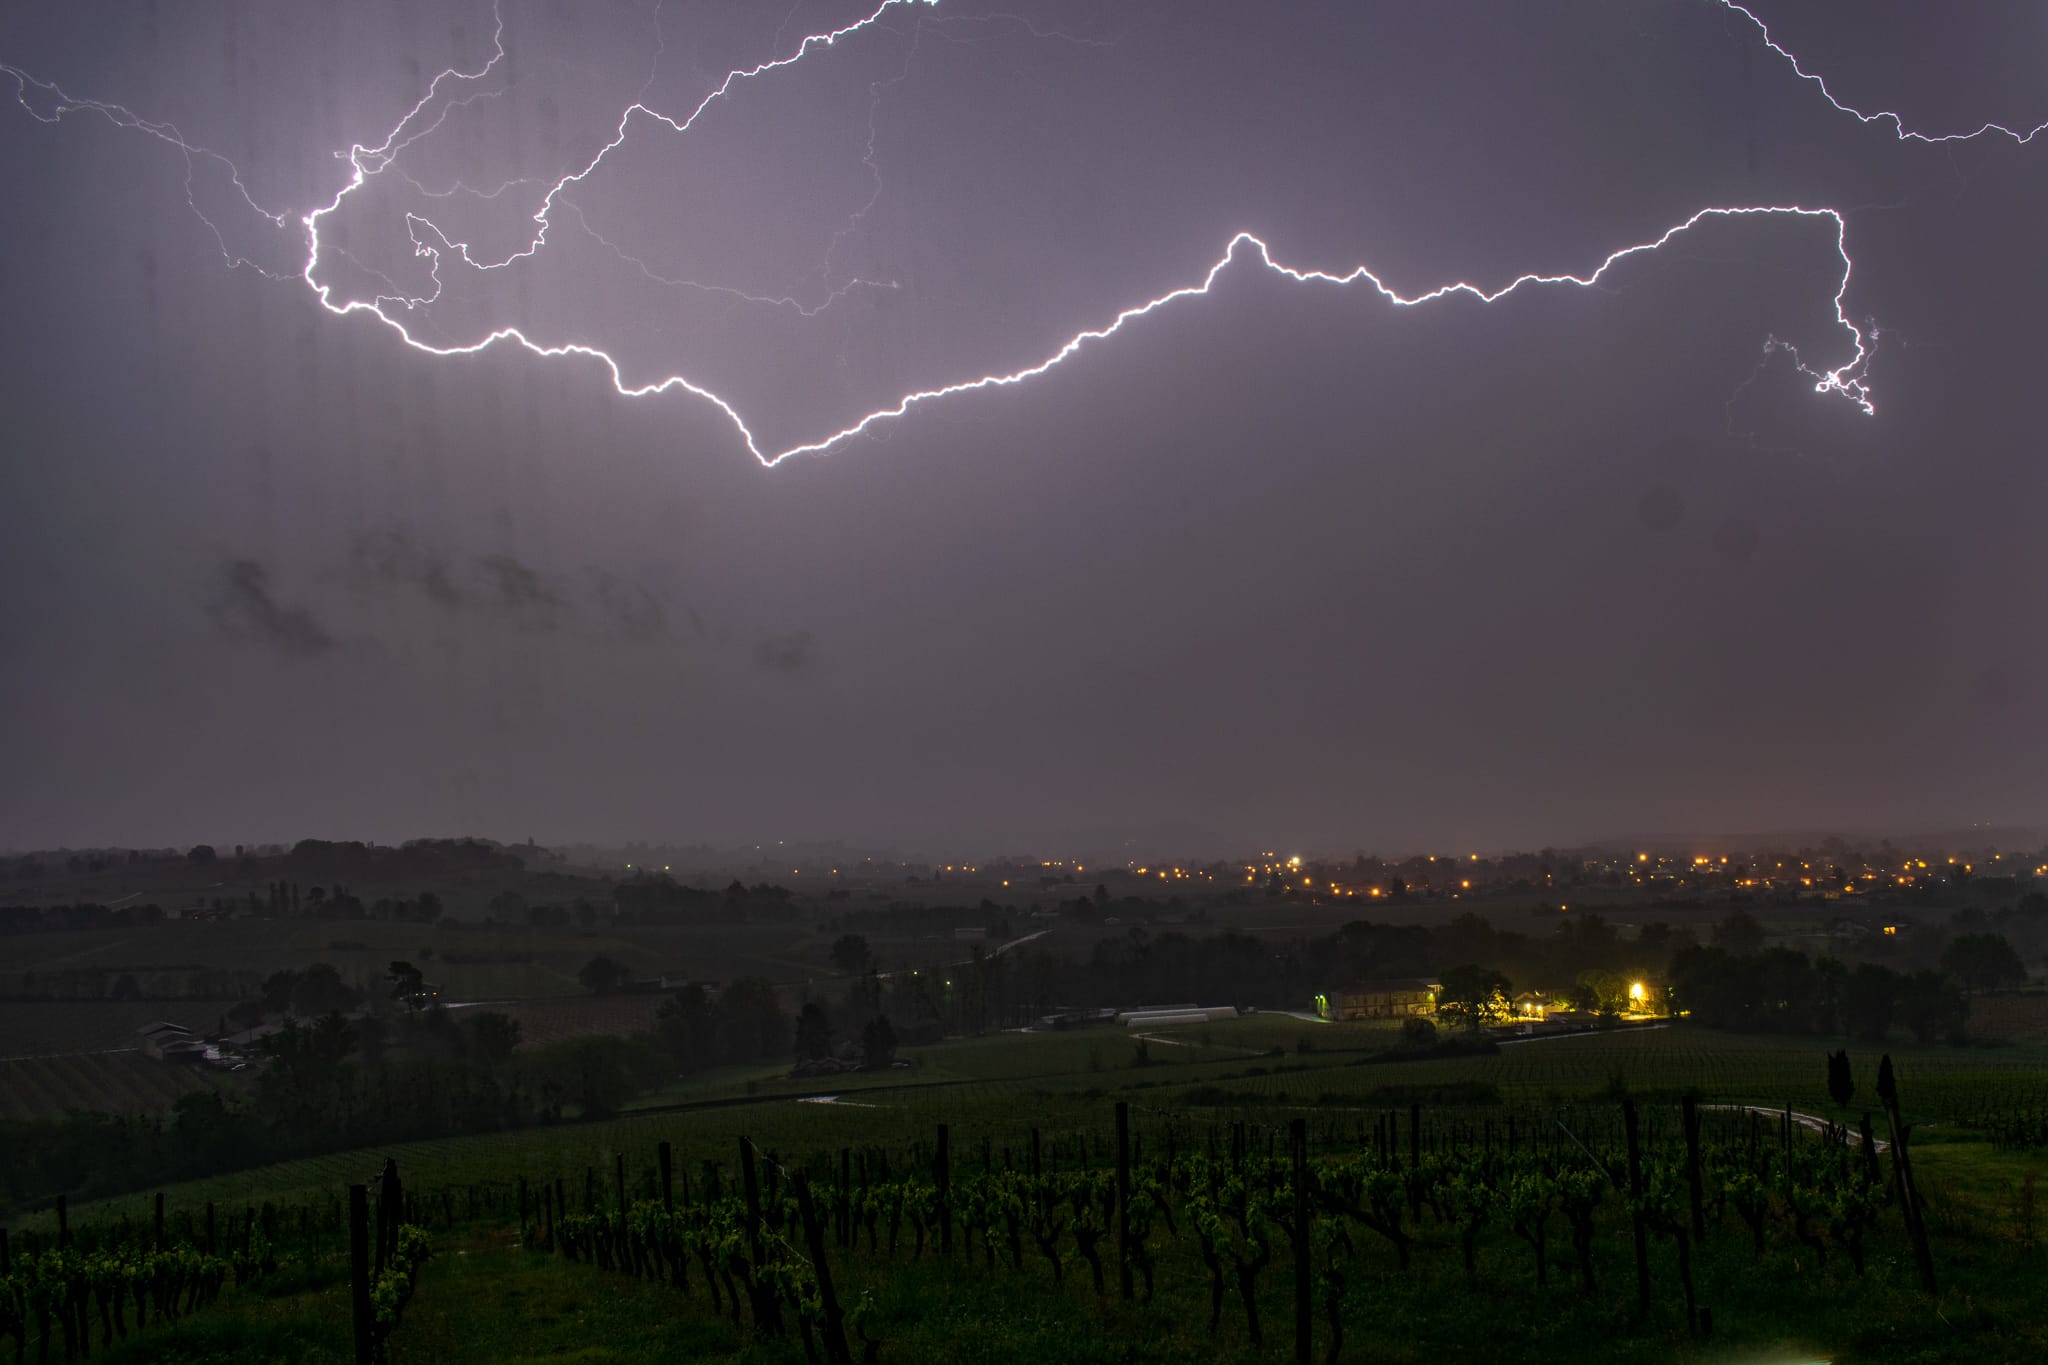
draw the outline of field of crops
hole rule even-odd
[[[523,1173],[573,1176],[587,1166],[603,1169],[622,1151],[643,1163],[657,1142],[670,1140],[680,1161],[726,1160],[742,1135],[787,1156],[852,1146],[899,1149],[948,1122],[963,1151],[979,1154],[985,1140],[994,1161],[1021,1150],[1034,1126],[1046,1135],[1100,1133],[1108,1100],[1126,1097],[1147,1124],[1174,1123],[1189,1130],[1244,1117],[1273,1127],[1297,1112],[1334,1130],[1366,1120],[1374,1110],[1491,1085],[1501,1100],[1521,1107],[1600,1100],[1621,1080],[1652,1102],[1669,1103],[1690,1086],[1708,1103],[1792,1104],[1802,1112],[1850,1121],[1871,1103],[1876,1056],[1853,1055],[1859,1094],[1846,1111],[1828,1101],[1821,1043],[1728,1035],[1679,1028],[1551,1039],[1507,1045],[1493,1055],[1359,1064],[1368,1055],[1333,1050],[1351,1026],[1289,1024],[1323,1045],[1316,1051],[1252,1057],[1239,1051],[1181,1064],[1132,1066],[1133,1040],[1113,1029],[997,1037],[918,1050],[920,1066],[910,1073],[785,1084],[841,1097],[834,1103],[803,1102],[785,1095],[735,1093],[716,1103],[496,1134],[404,1144],[384,1151],[309,1158],[181,1186],[179,1199],[290,1200],[332,1191],[391,1153],[423,1186],[501,1183]],[[2043,1055],[2033,1049],[1895,1049],[1906,1114],[1930,1140],[1995,1114],[2043,1108]],[[1216,1053],[1282,1026],[1267,1019],[1192,1027],[1189,1037],[1206,1034]],[[1114,1048],[1118,1063],[1090,1072],[1084,1062],[1090,1045]],[[107,1206],[136,1214],[148,1195],[105,1200]],[[953,1068],[987,1078],[954,1082]],[[1080,1056],[1081,1070],[1054,1075]]]
[[[168,1110],[178,1097],[201,1088],[223,1089],[240,1083],[225,1074],[197,1066],[163,1064],[132,1051],[0,1061],[0,1120],[55,1120],[74,1110],[121,1114],[156,1113]]]
[[[659,994],[642,994],[595,996],[578,994],[551,996],[482,1004],[477,1007],[503,1013],[519,1022],[522,1045],[543,1045],[577,1037],[596,1035],[625,1036],[652,1030],[658,1008],[669,997]],[[457,1011],[458,1017],[470,1011]]]
[[[1133,1101],[1123,1163],[1110,1100],[1059,1106],[1076,1127],[1053,1129],[1049,1112],[1006,1113],[1014,1140],[934,1133],[931,1109],[815,1114],[781,1101],[471,1143],[467,1169],[446,1143],[395,1149],[419,1218],[451,1252],[426,1266],[392,1359],[464,1362],[559,1355],[633,1362],[683,1357],[777,1365],[834,1360],[838,1335],[867,1360],[1257,1362],[1285,1359],[1299,1330],[1318,1360],[1572,1359],[1937,1361],[2040,1359],[2048,1324],[2033,1307],[2030,1260],[2042,1229],[2009,1192],[2044,1162],[1988,1162],[1979,1144],[1941,1144],[1918,1151],[1937,1292],[1929,1292],[1887,1152],[1747,1114],[1705,1111],[1692,1143],[1677,1105],[1641,1106],[1642,1194],[1636,1197],[1628,1113],[1615,1101],[1366,1111],[1269,1111],[1252,1118],[1160,1111]],[[208,1198],[290,1228],[333,1222],[345,1183],[373,1179],[382,1153],[295,1165],[320,1182],[286,1197],[284,1180],[184,1186],[170,1193],[181,1224]],[[216,1313],[282,1337],[294,1311],[290,1300],[225,1298]],[[143,1204],[74,1210],[74,1222],[146,1221]],[[332,1297],[309,1293],[299,1311],[333,1335]],[[666,1187],[655,1143],[678,1143]],[[1640,1216],[1647,1250],[1631,1262],[1631,1220]],[[341,1359],[313,1341],[295,1359]],[[770,1122],[777,1142],[741,1142]],[[929,1086],[906,1101],[968,1090]]]
[[[1263,1073],[1226,1082],[1263,1103],[1356,1103],[1376,1089],[1490,1085],[1504,1098],[1569,1099],[1623,1089],[1672,1098],[1689,1089],[1708,1101],[1754,1103],[1814,1109],[1827,1103],[1822,1057],[1836,1045],[1811,1039],[1732,1035],[1682,1026],[1506,1042],[1494,1054],[1330,1067],[1326,1056],[1289,1056],[1266,1066]],[[2039,1047],[1968,1048],[1888,1047],[1905,1081],[1909,1117],[1921,1122],[1954,1121],[1986,1095],[2042,1089],[2047,1058]],[[1855,1049],[1865,1089],[1853,1108],[1867,1103],[1879,1049]]]
[[[100,1052],[136,1047],[138,1027],[164,1019],[201,1033],[211,1032],[234,1001],[222,999],[180,1000],[164,1001],[38,1001],[0,1000],[0,1058],[41,1057],[83,1052]]]
[[[2048,1044],[2048,991],[2005,991],[1976,994],[1970,999],[1969,1034],[1974,1038],[2038,1045]]]

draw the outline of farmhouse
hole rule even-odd
[[[1317,1016],[1327,1020],[1345,1021],[1426,1016],[1434,1013],[1438,983],[1418,978],[1398,978],[1358,981],[1344,989],[1315,996]]]
[[[196,1038],[188,1028],[171,1022],[159,1020],[138,1029],[141,1049],[145,1055],[160,1061],[182,1063],[195,1063],[202,1059],[206,1050],[205,1044]]]

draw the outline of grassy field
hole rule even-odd
[[[911,1050],[913,1070],[795,1082],[768,1071],[717,1073],[670,1092],[661,1107],[613,1118],[303,1159],[176,1187],[172,1199],[180,1203],[328,1200],[347,1182],[371,1178],[389,1153],[420,1187],[506,1184],[520,1177],[579,1179],[586,1166],[605,1172],[622,1152],[636,1181],[651,1181],[655,1145],[670,1140],[684,1170],[708,1159],[729,1163],[742,1135],[788,1155],[850,1147],[902,1153],[947,1122],[956,1144],[976,1162],[985,1139],[998,1165],[1005,1148],[1020,1154],[1034,1126],[1047,1135],[1087,1134],[1100,1143],[1114,1099],[1130,1099],[1142,1130],[1199,1135],[1218,1123],[1243,1117],[1276,1129],[1297,1113],[1342,1130],[1368,1121],[1371,1112],[1460,1087],[1491,1086],[1502,1102],[1522,1107],[1600,1101],[1620,1083],[1655,1103],[1695,1087],[1707,1103],[1781,1105],[1851,1123],[1873,1099],[1876,1056],[1851,1047],[1859,1091],[1849,1110],[1837,1109],[1827,1098],[1823,1053],[1837,1044],[1675,1028],[1588,1035],[1511,1044],[1490,1055],[1373,1061],[1389,1030],[1377,1025],[1325,1025],[1267,1016],[1153,1032],[1193,1044],[1186,1049],[1151,1044],[1152,1065],[1134,1066],[1136,1041],[1115,1028],[995,1036]],[[1922,1142],[1971,1137],[1963,1123],[1988,1104],[2048,1103],[2048,1049],[1962,1048],[1894,1048],[1902,1097]],[[81,1207],[81,1216],[142,1215],[151,1196],[137,1193]],[[1223,1103],[1188,1103],[1205,1089],[1223,1092]],[[798,1094],[838,1096],[837,1103],[801,1102]]]
[[[1711,1340],[1687,1334],[1673,1247],[1664,1237],[1651,1241],[1652,1309],[1636,1318],[1626,1216],[1610,1205],[1601,1218],[1594,1253],[1598,1293],[1582,1294],[1566,1248],[1553,1241],[1550,1284],[1536,1285],[1530,1248],[1501,1228],[1486,1231],[1468,1277],[1451,1230],[1425,1223],[1406,1271],[1383,1244],[1361,1233],[1348,1256],[1340,1310],[1347,1338],[1338,1360],[1423,1365],[1452,1360],[1670,1361],[1711,1365],[1821,1361],[1891,1365],[2040,1360],[2048,1348],[2037,1248],[1957,1194],[1930,1159],[1935,1253],[1944,1288],[1934,1300],[1920,1293],[1895,1215],[1871,1236],[1867,1273],[1858,1276],[1839,1254],[1824,1262],[1777,1229],[1760,1256],[1733,1215],[1714,1227],[1693,1260],[1701,1301],[1715,1317]],[[974,1365],[1212,1361],[1237,1365],[1290,1359],[1292,1268],[1284,1244],[1256,1285],[1265,1344],[1254,1345],[1234,1290],[1212,1331],[1205,1275],[1190,1236],[1154,1227],[1158,1294],[1149,1304],[1097,1293],[1077,1261],[1059,1286],[1034,1254],[1017,1269],[965,1246],[951,1259],[828,1248],[838,1296],[853,1311],[856,1359],[864,1337],[877,1343],[880,1362],[956,1361]],[[700,1276],[687,1294],[525,1249],[509,1219],[434,1229],[435,1251],[390,1348],[394,1365],[593,1360],[635,1365],[684,1359],[744,1365],[793,1365],[805,1357],[794,1336],[765,1340],[711,1307]],[[338,1365],[348,1361],[346,1300],[337,1264],[277,1274],[206,1311],[98,1354],[112,1365],[220,1365],[249,1360]],[[1320,1300],[1314,1324],[1317,1360],[1331,1339]]]
[[[581,994],[578,969],[598,954],[610,955],[640,975],[672,974],[719,981],[759,974],[781,984],[829,974],[821,967],[827,943],[811,941],[801,925],[732,925],[714,922],[691,925],[545,929],[445,919],[431,926],[390,921],[289,919],[174,920],[138,928],[9,935],[0,989],[32,994],[31,988],[69,973],[134,974],[149,995],[192,995],[221,980],[257,981],[275,971],[324,961],[335,966],[345,981],[367,991],[382,990],[389,961],[413,961],[453,999],[476,1000]]]
[[[559,1181],[580,1206],[588,1172],[607,1203],[615,1154],[624,1156],[631,1195],[653,1195],[655,1144],[673,1142],[681,1175],[700,1190],[703,1161],[720,1161],[729,1180],[743,1135],[786,1162],[846,1147],[910,1166],[942,1121],[950,1126],[956,1172],[1020,1163],[1035,1126],[1056,1169],[1107,1162],[1112,1101],[1129,1099],[1140,1152],[1196,1148],[1243,1120],[1257,1143],[1299,1114],[1323,1146],[1353,1143],[1394,1096],[1445,1086],[1491,1087],[1501,1104],[1428,1110],[1434,1131],[1522,1114],[1534,1134],[1557,1104],[1591,1141],[1611,1140],[1618,1084],[1642,1096],[1652,1133],[1671,1134],[1672,1096],[1695,1087],[1711,1102],[1767,1104],[1851,1119],[1874,1086],[1875,1055],[1850,1045],[1860,1095],[1847,1112],[1827,1101],[1822,1041],[1734,1036],[1678,1027],[1512,1043],[1491,1054],[1380,1062],[1391,1029],[1264,1017],[1149,1031],[1150,1065],[1135,1065],[1136,1040],[1117,1028],[993,1036],[916,1050],[912,1072],[847,1081],[838,1104],[803,1103],[739,1072],[704,1079],[698,1107],[309,1159],[175,1187],[165,1193],[177,1219],[212,1201],[230,1209],[268,1201],[333,1209],[346,1183],[371,1180],[389,1155],[426,1205],[437,1248],[393,1346],[394,1362],[645,1361],[691,1359],[747,1365],[790,1365],[805,1358],[795,1339],[765,1340],[711,1309],[699,1279],[693,1296],[523,1250],[509,1213],[442,1227],[438,1190]],[[1596,1255],[1600,1294],[1581,1295],[1562,1228],[1553,1231],[1551,1283],[1535,1285],[1529,1247],[1500,1225],[1484,1229],[1469,1279],[1452,1231],[1425,1219],[1408,1272],[1377,1237],[1355,1230],[1341,1309],[1350,1337],[1340,1359],[1420,1365],[1456,1358],[1737,1363],[2019,1361],[2048,1358],[2048,1292],[2040,1289],[2043,1226],[2029,1194],[2048,1173],[2048,1153],[1998,1152],[1961,1121],[1974,1108],[2038,1094],[2047,1056],[2041,1048],[1894,1048],[1944,1288],[1938,1300],[1922,1296],[1896,1214],[1879,1223],[1862,1277],[1839,1254],[1822,1262],[1778,1225],[1760,1257],[1732,1211],[1695,1255],[1701,1300],[1715,1312],[1711,1341],[1686,1334],[1671,1241],[1652,1239],[1652,1314],[1635,1320],[1627,1220],[1616,1200],[1605,1205]],[[835,1251],[833,1275],[887,1362],[1270,1362],[1290,1358],[1292,1274],[1284,1240],[1256,1285],[1266,1344],[1252,1344],[1233,1288],[1211,1332],[1206,1274],[1186,1229],[1175,1235],[1156,1225],[1159,1297],[1144,1305],[1097,1297],[1077,1261],[1059,1287],[1028,1249],[1021,1271],[977,1253],[950,1263]],[[332,1267],[278,1275],[187,1321],[100,1353],[109,1362],[345,1361],[345,1305]],[[73,1224],[148,1216],[150,1194],[75,1206]],[[1202,1086],[1232,1095],[1222,1106],[1186,1102]],[[1328,1336],[1318,1307],[1317,1359]],[[48,1232],[41,1215],[15,1227]]]

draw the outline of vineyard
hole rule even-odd
[[[104,1354],[134,1338],[139,1351],[217,1306],[225,1290],[274,1281],[289,1266],[301,1284],[345,1276],[354,1305],[353,1354],[355,1365],[387,1365],[390,1342],[413,1295],[431,1243],[423,1227],[401,1220],[406,1206],[394,1165],[387,1163],[378,1198],[373,1259],[367,1196],[362,1185],[351,1186],[345,1258],[332,1253],[334,1227],[310,1204],[289,1212],[269,1204],[218,1220],[212,1203],[204,1207],[203,1223],[189,1215],[167,1223],[163,1198],[156,1198],[154,1220],[71,1229],[62,1199],[57,1204],[55,1233],[40,1247],[31,1238],[18,1245],[0,1229],[0,1338],[12,1338],[16,1365],[32,1354],[40,1365],[57,1352],[65,1362],[90,1359],[96,1346]]]
[[[1237,1116],[1274,1126],[1296,1112],[1358,1118],[1377,1108],[1473,1103],[1557,1107],[1597,1100],[1623,1086],[1648,1099],[1694,1091],[1702,1103],[1785,1105],[1853,1125],[1858,1110],[1834,1106],[1817,1083],[1819,1060],[1811,1043],[1680,1029],[1645,1030],[1504,1045],[1495,1053],[1404,1061],[1357,1049],[1370,1031],[1265,1018],[1160,1033],[1206,1047],[1151,1046],[1154,1064],[1134,1067],[1135,1040],[1120,1032],[1013,1035],[917,1050],[916,1070],[848,1080],[836,1103],[799,1102],[772,1094],[817,1093],[819,1081],[768,1087],[750,1102],[737,1084],[712,1089],[716,1102],[486,1135],[395,1144],[386,1149],[422,1187],[489,1185],[523,1172],[580,1170],[596,1152],[647,1152],[666,1139],[684,1164],[726,1159],[743,1134],[784,1152],[888,1147],[946,1122],[956,1141],[1015,1143],[1019,1114],[1030,1113],[1044,1132],[1084,1132],[1099,1126],[1105,1101],[1124,1097],[1145,1112],[1181,1112],[1190,1123]],[[1905,1117],[1935,1142],[1957,1134],[1962,1125],[2028,1124],[2048,1115],[2048,1081],[2037,1049],[1900,1049]],[[330,1194],[360,1168],[360,1154],[337,1153],[196,1181],[182,1188],[186,1200],[297,1202]],[[148,1194],[95,1201],[93,1217],[147,1217]],[[1088,1069],[1091,1050],[1103,1057],[1101,1070]]]
[[[1147,1310],[1163,1296],[1198,1302],[1207,1335],[1260,1352],[1277,1318],[1297,1360],[1337,1361],[1384,1316],[1387,1283],[1409,1277],[1420,1256],[1453,1256],[1468,1288],[1519,1276],[1527,1293],[1550,1296],[1554,1269],[1583,1305],[1612,1304],[1641,1332],[1659,1320],[1653,1285],[1679,1300],[1661,1315],[1687,1341],[1712,1339],[1715,1319],[1694,1262],[1710,1235],[1762,1260],[1773,1243],[1791,1244],[1824,1276],[1831,1255],[1861,1282],[1878,1254],[1895,1273],[1895,1239],[1877,1234],[1886,1209],[1910,1243],[1921,1290],[1938,1293],[1905,1148],[1830,1125],[1811,1135],[1788,1114],[1702,1110],[1688,1102],[1665,1118],[1626,1099],[1606,1110],[1486,1115],[1388,1111],[1353,1129],[1295,1118],[1281,1131],[1237,1121],[1188,1147],[1189,1132],[1171,1123],[1155,1130],[1149,1152],[1119,1103],[1112,1141],[1091,1151],[1085,1136],[1046,1150],[1036,1129],[1021,1154],[982,1143],[978,1169],[956,1173],[946,1126],[929,1146],[901,1156],[849,1149],[788,1164],[740,1138],[731,1175],[711,1161],[678,1189],[668,1143],[659,1147],[655,1197],[629,1198],[624,1154],[616,1156],[609,1189],[587,1168],[578,1213],[562,1180],[519,1186],[522,1242],[603,1271],[665,1285],[771,1341],[795,1334],[810,1365],[882,1357],[889,1336],[867,1293],[845,1303],[833,1280],[872,1281],[876,1269],[925,1262],[982,1278],[1017,1276],[1021,1286]],[[1633,1249],[1633,1277],[1611,1271],[1624,1235]]]
[[[1625,1359],[1649,1345],[1672,1359],[1751,1358],[1762,1350],[1839,1359],[2048,1359],[2048,1323],[2032,1290],[2047,1095],[2030,1051],[1933,1049],[1900,1053],[1897,1128],[1866,1062],[1849,1105],[1831,1100],[1814,1047],[1675,1029],[1570,1038],[1404,1061],[1333,1045],[1358,1035],[1304,1025],[1308,1049],[1257,1048],[1289,1034],[1270,1018],[1253,1031],[1205,1026],[1154,1035],[1188,1040],[1183,1064],[1129,1066],[1134,1039],[1114,1032],[978,1043],[927,1083],[875,1085],[830,1104],[763,1099],[389,1148],[408,1176],[404,1215],[452,1251],[406,1271],[421,1288],[391,1358],[450,1360],[600,1349],[618,1359],[843,1360],[1423,1360],[1496,1354]],[[211,1254],[229,1260],[239,1237],[314,1280],[282,1294],[283,1275],[192,1317],[249,1334],[321,1324],[319,1340],[346,1341],[350,1316],[337,1296],[349,1186],[373,1158],[353,1152],[193,1183],[167,1192],[174,1207],[240,1209]],[[157,1218],[154,1193],[75,1209],[119,1244]],[[49,1253],[60,1233],[50,1210],[19,1220],[14,1245]],[[1040,1077],[1040,1064],[1086,1067],[1090,1048],[1118,1057],[1117,1065]],[[209,1246],[203,1222],[187,1213],[174,1243]],[[295,1337],[294,1358],[347,1360]]]
[[[206,1067],[163,1064],[133,1050],[26,1059],[0,1060],[0,1121],[62,1118],[69,1111],[123,1114],[158,1113],[169,1109],[180,1096],[200,1090],[230,1088],[237,1079]]]

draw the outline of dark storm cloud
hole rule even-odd
[[[755,645],[754,657],[757,664],[770,671],[787,675],[794,675],[806,672],[815,667],[816,643],[811,631],[797,631],[792,633],[770,635],[763,638]]]
[[[670,609],[660,594],[647,586],[595,565],[570,578],[549,575],[507,551],[468,556],[427,546],[407,530],[394,528],[356,536],[346,564],[346,578],[359,593],[422,599],[440,610],[492,617],[509,615],[527,627],[579,629],[593,636],[647,644],[671,638]],[[695,636],[707,633],[701,617],[692,609],[687,616]],[[470,568],[459,584],[453,564],[466,560]]]
[[[535,624],[552,624],[565,604],[560,592],[537,570],[508,553],[494,553],[478,557],[475,564],[493,602]]]
[[[271,570],[252,559],[229,559],[216,567],[206,610],[216,627],[232,638],[252,641],[288,657],[305,658],[326,654],[336,647],[335,639],[307,608],[279,603],[271,588]]]
[[[359,584],[365,586],[414,590],[437,605],[448,608],[461,606],[465,598],[455,585],[446,556],[418,545],[407,532],[397,529],[357,537],[351,553],[350,570]]]
[[[626,582],[603,570],[592,570],[589,575],[594,603],[598,614],[609,626],[626,639],[644,642],[668,637],[669,629],[668,612],[661,599],[644,586]]]

